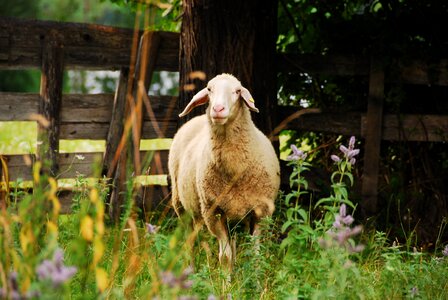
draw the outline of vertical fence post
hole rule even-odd
[[[370,72],[368,106],[367,110],[364,159],[364,169],[362,177],[362,211],[365,217],[370,216],[377,211],[378,185],[380,156],[382,129],[384,91],[384,73],[382,61],[377,57],[371,58]]]
[[[158,32],[145,32],[140,40],[133,80],[129,80],[129,70],[122,70],[113,110],[113,114],[107,140],[107,145],[105,155],[103,162],[103,173],[112,179],[112,188],[110,200],[110,215],[113,221],[117,222],[121,214],[121,208],[124,203],[127,190],[127,186],[128,174],[140,175],[142,170],[140,155],[140,142],[143,120],[143,99],[146,95],[153,74],[160,38]],[[129,166],[128,162],[132,162],[133,166]]]
[[[42,163],[42,172],[52,176],[56,176],[58,171],[59,138],[60,128],[60,112],[62,96],[62,89],[64,65],[63,58],[63,50],[61,41],[56,32],[50,32],[42,48],[41,82],[40,89],[40,99],[38,109],[39,118],[38,119],[38,145],[37,152],[38,158]]]
[[[141,175],[142,167],[140,153],[140,142],[143,124],[144,107],[145,97],[147,98],[149,87],[152,79],[160,41],[159,33],[151,31],[152,32],[144,32],[140,40],[137,56],[135,71],[133,90],[135,121],[133,125],[134,128],[132,132],[133,142],[130,146],[133,150],[133,158],[135,173],[137,175]]]
[[[116,167],[116,154],[118,150],[121,138],[122,138],[124,130],[125,112],[127,89],[127,85],[129,78],[129,68],[121,68],[113,105],[111,120],[106,140],[106,147],[103,159],[103,166],[102,175],[110,178],[115,171]]]

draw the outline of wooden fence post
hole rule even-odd
[[[121,69],[114,100],[111,119],[106,140],[106,147],[103,159],[103,166],[102,175],[111,178],[116,168],[118,157],[116,154],[119,149],[120,141],[123,135],[125,118],[125,111],[127,90],[127,86],[129,78],[129,68],[125,67]]]
[[[362,212],[366,218],[376,213],[377,209],[378,187],[380,152],[382,132],[384,89],[384,73],[382,61],[376,57],[371,60],[368,104],[366,120],[365,145],[364,158],[364,170],[362,178]]]
[[[128,174],[140,175],[142,170],[140,156],[140,142],[143,119],[143,107],[144,97],[147,96],[147,91],[152,78],[160,40],[160,35],[156,32],[145,32],[141,38],[138,50],[136,64],[134,71],[133,78],[129,78],[129,69],[126,74],[122,70],[114,104],[113,115],[108,135],[107,147],[103,163],[103,173],[107,173],[108,178],[113,178],[112,183],[112,188],[110,200],[110,215],[113,221],[117,222],[121,214],[121,208],[125,201],[124,197],[127,191],[127,186]],[[128,166],[128,162],[133,162],[133,166]]]
[[[50,176],[56,176],[58,171],[59,138],[60,128],[60,112],[62,96],[63,71],[64,69],[63,54],[63,50],[60,39],[56,33],[50,32],[42,48],[41,82],[40,89],[40,99],[38,109],[38,145],[37,152],[38,158],[42,163],[42,172]]]
[[[149,101],[144,101],[148,99],[147,95],[154,71],[155,64],[158,52],[160,41],[160,37],[158,32],[144,32],[140,40],[135,70],[134,82],[133,87],[134,111],[130,111],[131,114],[135,112],[135,115],[132,133],[133,143],[130,145],[133,150],[133,158],[135,175],[141,175],[142,169],[140,154],[140,143],[142,130],[144,110],[144,105],[148,110],[151,109]]]

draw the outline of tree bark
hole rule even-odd
[[[202,0],[186,0],[182,2],[184,11],[181,30],[180,43],[180,99],[178,103],[179,112],[183,110],[195,93],[204,87],[208,80],[221,73],[230,73],[237,77],[245,87],[250,90],[261,113],[254,117],[259,128],[266,133],[271,132],[274,114],[273,110],[276,105],[276,87],[275,52],[277,8],[277,1],[235,0],[224,1]],[[180,125],[197,115],[202,114],[205,108],[196,109],[180,121]],[[205,80],[193,79],[189,75],[195,71],[201,71],[205,73]]]

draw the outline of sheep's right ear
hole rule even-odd
[[[209,102],[208,94],[209,92],[207,88],[203,88],[205,89],[200,90],[192,99],[186,107],[183,112],[179,114],[179,117],[182,117],[188,114],[191,110],[197,106],[199,106],[205,104]]]

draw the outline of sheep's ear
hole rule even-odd
[[[249,108],[252,111],[259,112],[258,108],[256,108],[254,99],[253,98],[249,91],[246,88],[242,87],[241,88],[241,96],[245,102],[245,103]]]
[[[208,92],[209,92],[207,88],[203,88],[205,89],[200,90],[192,99],[186,107],[183,112],[179,114],[179,117],[182,117],[188,114],[191,110],[197,106],[199,106],[205,104],[209,102],[208,96]]]

